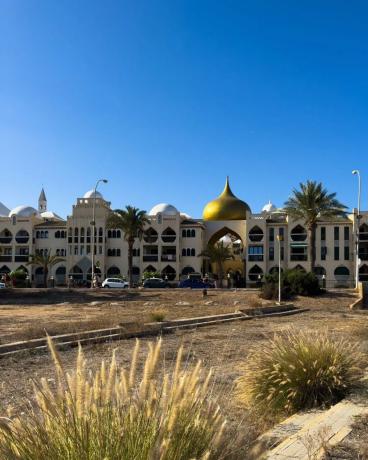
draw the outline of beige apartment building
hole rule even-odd
[[[201,254],[207,245],[222,241],[231,249],[234,258],[225,263],[226,275],[234,286],[250,286],[260,282],[265,274],[277,270],[280,255],[282,268],[292,268],[309,269],[307,232],[303,222],[294,220],[271,203],[266,204],[259,213],[252,212],[249,206],[233,194],[227,179],[225,187],[220,196],[205,205],[201,219],[193,218],[181,212],[171,204],[158,204],[148,212],[149,224],[142,239],[137,239],[134,247],[133,274],[136,282],[140,281],[144,272],[160,272],[165,279],[177,281],[194,272],[205,274],[217,271]],[[51,269],[49,275],[55,285],[66,285],[72,279],[77,284],[91,279],[91,268],[93,207],[95,207],[95,250],[96,270],[102,280],[109,276],[128,276],[127,245],[120,230],[106,228],[107,218],[112,209],[110,204],[99,192],[89,191],[73,205],[71,215],[65,219],[49,210],[44,190],[41,190],[37,208],[30,206],[19,206],[11,210],[0,202],[0,275],[21,268],[27,272],[31,283],[36,286],[42,283],[42,268],[27,265],[29,255],[39,252],[59,255],[65,259]],[[319,222],[317,230],[317,251],[316,274],[326,282],[327,287],[353,286],[355,281],[357,215],[354,210],[348,217]],[[368,281],[368,212],[362,212],[359,221],[359,278],[363,281]],[[282,235],[282,243],[278,241],[277,235]]]

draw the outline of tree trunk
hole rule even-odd
[[[43,283],[45,288],[47,288],[47,284],[48,272],[48,267],[46,266],[44,266],[43,272],[44,278]]]
[[[129,287],[132,288],[133,286],[133,275],[132,271],[133,265],[133,251],[134,239],[128,241],[128,263],[129,283]]]
[[[310,266],[310,272],[314,272],[316,261],[316,229],[317,225],[315,224],[311,224],[308,228],[308,239],[309,243],[308,250],[308,254]]]

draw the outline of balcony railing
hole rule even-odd
[[[290,260],[293,261],[307,261],[307,255],[297,254],[291,254],[290,256]]]
[[[176,261],[176,255],[166,254],[162,254],[161,257],[161,261]]]
[[[176,235],[162,235],[161,237],[163,242],[166,243],[171,243],[175,242],[176,239]]]
[[[264,260],[264,256],[262,255],[248,255],[248,261],[262,261]]]
[[[28,262],[29,260],[29,255],[15,255],[15,262]]]
[[[146,262],[157,262],[158,260],[158,255],[143,255],[143,261]]]
[[[12,236],[7,237],[5,236],[1,237],[0,238],[0,244],[9,244],[12,240]]]
[[[28,243],[29,239],[29,236],[16,236],[15,238],[16,242],[20,244],[24,244]]]
[[[12,255],[0,255],[0,261],[3,262],[12,262]]]

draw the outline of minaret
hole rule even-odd
[[[45,193],[43,188],[42,188],[38,201],[38,209],[39,213],[41,213],[47,211],[47,201]]]

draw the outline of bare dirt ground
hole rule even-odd
[[[249,353],[261,352],[266,343],[275,333],[284,331],[291,327],[298,329],[321,330],[329,329],[332,334],[360,340],[364,348],[368,351],[368,311],[349,311],[348,306],[356,297],[352,291],[334,291],[317,298],[298,298],[293,302],[297,306],[310,308],[309,312],[287,317],[255,319],[178,332],[164,336],[162,363],[167,368],[173,365],[178,347],[183,343],[187,362],[192,363],[200,359],[206,369],[213,368],[215,376],[214,390],[231,430],[236,430],[246,447],[265,426],[261,426],[243,408],[239,407],[232,395],[234,381],[241,373],[240,367]],[[44,303],[46,304],[0,305],[1,332],[6,337],[21,337],[25,328],[29,328],[31,323],[40,327],[53,322],[57,324],[96,318],[107,319],[112,315],[114,324],[124,321],[135,321],[143,318],[156,308],[166,309],[168,318],[174,318],[212,314],[248,307],[257,302],[255,292],[243,291],[213,291],[203,300],[201,292],[167,290],[163,291],[136,292],[137,294],[125,293],[123,299],[117,299],[117,293],[107,300],[102,292],[99,300],[89,298],[75,302],[70,298],[67,305]],[[54,379],[54,371],[49,355],[45,353],[26,353],[15,357],[3,358],[0,362],[0,414],[5,412],[8,405],[14,406],[16,412],[22,411],[25,401],[32,398],[32,382],[42,377]],[[109,360],[112,350],[116,349],[117,358],[123,365],[128,366],[135,340],[123,340],[115,342],[85,347],[85,354],[91,368],[95,368],[102,359]],[[72,369],[75,363],[76,349],[69,349],[61,353],[66,369]],[[142,345],[140,355],[143,360],[150,338],[141,340]],[[97,300],[104,303],[90,305]],[[189,305],[178,304],[187,301]],[[110,305],[116,302],[120,305]]]

